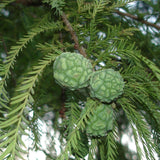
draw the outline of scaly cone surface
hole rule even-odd
[[[119,72],[112,69],[103,69],[105,70],[95,71],[91,76],[90,83],[90,87],[91,97],[93,97],[97,98],[103,102],[105,102],[109,103],[116,98],[117,98],[123,93],[124,83],[123,79]]]
[[[69,89],[73,90],[81,88],[88,86],[90,77],[92,72],[92,65],[89,60],[85,58],[81,55],[76,53],[65,52],[56,58],[53,67],[54,73],[54,77],[59,84],[64,87],[68,87]]]
[[[111,130],[112,130],[113,126],[113,110],[111,106],[112,105],[101,104],[100,105],[96,107],[96,108],[93,112],[93,116],[92,116],[87,124],[86,131],[86,133],[92,136],[105,136],[108,131]]]

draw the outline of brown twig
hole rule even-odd
[[[160,26],[153,23],[151,23],[147,21],[139,19],[138,17],[128,13],[124,13],[119,11],[120,10],[115,10],[116,13],[123,16],[129,17],[140,22],[149,26],[151,26],[159,30],[160,30]]]
[[[63,87],[62,89],[61,92],[62,90],[61,95],[61,108],[59,112],[60,117],[63,119],[67,118],[66,117],[65,114],[66,110],[65,103],[66,98],[65,94],[65,90]],[[60,42],[63,46],[63,35],[61,31],[59,34]],[[64,48],[61,48],[62,52],[64,51]]]
[[[67,27],[72,36],[73,39],[75,43],[75,48],[79,50],[77,51],[81,52],[79,53],[82,54],[85,58],[87,55],[84,48],[81,46],[79,44],[78,38],[70,23],[68,20],[66,15],[65,14],[64,12],[62,15],[62,19],[64,23]]]
[[[77,46],[77,48],[81,54],[85,56],[86,58],[86,54],[84,48],[79,46],[79,43],[77,43],[77,39],[75,33],[73,30],[73,29],[68,20],[65,14],[63,14],[62,17],[64,22],[67,26],[70,31],[75,42],[75,46]],[[160,30],[160,26],[153,23],[147,22],[149,21],[139,19],[139,17],[137,16],[132,15],[132,14],[120,12],[119,10],[114,10],[114,12],[120,15],[129,17],[142,23],[155,28],[159,30]],[[29,5],[33,6],[37,6],[42,5],[42,2],[40,1],[33,2],[32,0],[16,0],[16,3],[20,3],[24,5],[31,6]],[[74,34],[75,36],[73,36]]]
[[[75,42],[75,46],[77,46],[77,48],[80,52],[80,53],[86,57],[86,54],[84,48],[79,46],[79,43],[77,43],[77,39],[75,33],[73,30],[73,29],[68,20],[65,14],[63,13],[62,17],[64,22],[67,26],[72,35],[73,39]],[[132,15],[132,14],[120,12],[119,10],[114,10],[114,12],[120,15],[129,17],[142,23],[155,28],[159,30],[160,30],[160,26],[153,23],[147,22],[149,21],[139,19],[139,17],[137,16]],[[29,5],[33,6],[37,6],[42,5],[42,2],[40,1],[33,2],[32,0],[16,0],[16,3],[22,3],[20,4],[31,6]],[[74,34],[75,36],[73,36]]]

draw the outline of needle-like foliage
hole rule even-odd
[[[1,37],[0,59],[0,160],[11,160],[20,159],[25,160],[29,150],[22,136],[28,137],[34,141],[33,145],[31,146],[33,150],[41,150],[47,158],[57,160],[75,159],[80,160],[82,159],[95,160],[135,159],[134,158],[142,160],[144,156],[147,160],[157,160],[156,157],[160,156],[159,150],[160,140],[159,136],[160,132],[160,73],[158,56],[155,48],[153,49],[152,56],[148,56],[147,51],[140,40],[138,44],[137,39],[143,38],[142,23],[157,28],[158,20],[153,24],[143,19],[137,18],[125,13],[121,13],[119,9],[127,10],[127,6],[140,3],[133,0],[58,0],[29,1],[21,0],[17,1],[13,0],[0,1],[0,39]],[[94,111],[98,105],[107,103],[95,98],[91,98],[89,82],[87,87],[70,91],[67,87],[59,86],[53,76],[53,64],[56,57],[63,52],[73,52],[80,54],[91,61],[94,71],[112,68],[120,73],[124,81],[124,93],[107,105],[112,106],[113,112],[113,129],[106,132],[106,136],[93,136],[86,133],[86,127],[91,118],[95,120],[94,116]],[[129,130],[134,139],[136,149],[136,153],[126,148],[122,141],[123,136]],[[160,31],[154,31],[152,27],[152,33],[148,28],[147,32],[151,43],[157,39],[156,35]],[[41,145],[40,136],[45,133],[50,142],[45,144],[46,148]],[[39,126],[39,121],[44,122],[48,127],[44,133]],[[60,146],[60,154],[56,153],[57,149],[55,139],[57,135]],[[143,1],[144,8],[150,5],[147,1]],[[123,19],[120,15],[126,16]],[[133,20],[138,20],[137,24]],[[62,67],[66,67],[64,63]]]

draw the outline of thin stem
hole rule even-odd
[[[123,16],[129,17],[142,23],[155,28],[159,30],[160,30],[160,26],[153,23],[151,23],[147,21],[139,19],[138,16],[137,16],[127,13],[120,12],[119,10],[115,10],[116,13]]]
[[[75,48],[79,50],[77,51],[81,52],[79,53],[82,54],[85,58],[87,55],[84,48],[83,47],[79,45],[79,41],[77,36],[73,28],[68,20],[66,15],[64,14],[66,13],[62,13],[62,19],[64,23],[67,27],[69,29],[69,33],[70,32],[75,43]]]
[[[120,10],[115,10],[113,11],[120,15],[129,17],[140,22],[149,26],[151,26],[159,30],[160,30],[160,26],[153,23],[151,23],[147,21],[139,19],[138,17],[128,13],[124,13],[119,11]],[[30,2],[25,3],[24,4],[25,0],[17,0],[16,3],[20,3],[24,5],[33,6],[38,6],[42,5],[42,2],[41,1],[39,2],[34,3],[29,1]],[[82,55],[84,55],[86,57],[85,51],[83,47],[79,47],[78,45],[79,48],[78,49]],[[66,23],[71,24],[67,22],[69,22],[67,19],[65,14],[63,12],[62,18],[64,19],[64,23],[66,24],[68,24]],[[70,27],[67,29],[71,29],[70,32],[73,31],[73,27],[72,29],[71,25],[70,25],[66,27]],[[74,37],[75,38],[74,41],[76,41],[75,35]],[[74,32],[73,32],[74,34],[76,33]]]

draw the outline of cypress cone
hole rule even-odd
[[[100,105],[96,107],[97,108],[93,111],[93,115],[90,118],[87,124],[86,131],[86,133],[92,136],[105,136],[108,131],[111,130],[112,130],[113,126],[113,110],[111,106],[112,105],[101,104]]]
[[[73,90],[81,88],[88,86],[90,77],[92,72],[92,65],[89,60],[84,57],[80,54],[67,52],[65,52],[63,53],[55,59],[54,66],[53,64],[54,77],[59,84],[64,87],[68,87],[69,89]]]
[[[113,69],[103,69],[105,70],[96,71],[91,75],[90,84],[90,91],[91,97],[93,97],[97,98],[103,102],[105,102],[109,103],[114,100],[114,99],[119,97],[123,92],[124,84],[123,78],[122,77],[118,71],[114,71]]]

